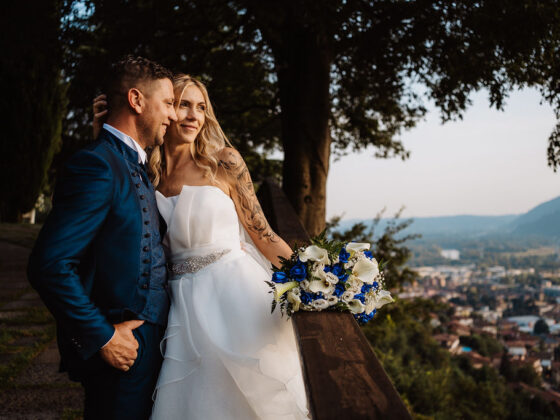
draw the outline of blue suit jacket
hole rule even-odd
[[[91,357],[106,343],[110,340],[114,332],[112,324],[122,320],[117,317],[130,308],[142,309],[148,287],[139,287],[146,260],[142,260],[141,240],[146,227],[142,221],[142,209],[135,183],[143,180],[137,175],[141,172],[137,153],[107,131],[103,129],[98,140],[72,157],[59,177],[53,201],[53,207],[43,227],[30,257],[28,268],[28,277],[57,321],[59,347],[63,366],[70,370]]]

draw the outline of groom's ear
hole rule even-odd
[[[129,105],[137,114],[141,114],[145,106],[145,99],[142,93],[139,89],[135,88],[128,89],[128,101]]]

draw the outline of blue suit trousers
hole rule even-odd
[[[98,352],[90,362],[96,364],[95,373],[88,375],[82,381],[85,391],[85,397],[84,420],[139,420],[148,419],[151,413],[153,403],[152,397],[163,359],[160,350],[160,345],[165,329],[161,326],[146,322],[132,332],[139,343],[137,358],[133,366],[126,372],[113,368],[102,360]]]

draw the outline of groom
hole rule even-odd
[[[162,361],[159,346],[166,325],[169,303],[164,252],[161,245],[160,222],[153,188],[146,170],[146,147],[161,144],[168,125],[177,119],[173,105],[174,97],[171,72],[146,58],[128,56],[113,66],[108,87],[108,117],[98,139],[71,159],[58,179],[52,210],[39,236],[29,260],[28,277],[55,318],[62,369],[68,371],[70,378],[81,382],[85,389],[84,419],[147,419],[151,413],[152,395]]]

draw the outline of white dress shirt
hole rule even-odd
[[[104,123],[102,127],[125,143],[126,145],[134,150],[138,152],[138,163],[144,163],[145,165],[147,159],[147,155],[143,148],[131,137],[127,135],[119,130],[108,124]]]

